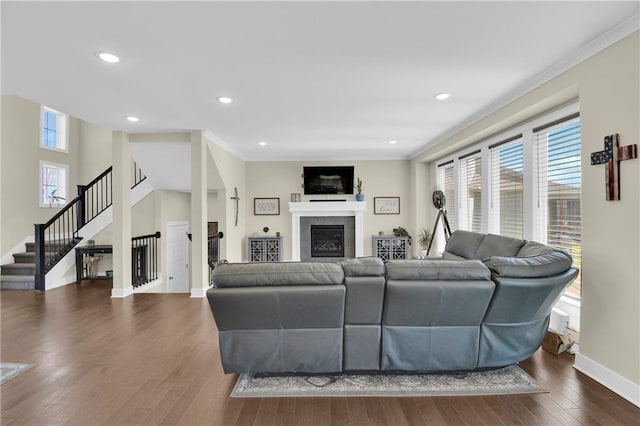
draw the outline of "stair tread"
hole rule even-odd
[[[35,281],[35,277],[30,275],[1,275],[0,277],[0,281],[15,281],[28,282]]]

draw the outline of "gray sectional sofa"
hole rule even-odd
[[[397,260],[384,263],[378,258],[350,259],[340,263],[322,263],[302,262],[221,264],[214,270],[214,287],[206,292],[219,332],[220,353],[225,372],[297,373],[332,373],[346,371],[465,371],[505,366],[529,358],[542,343],[553,305],[578,273],[567,253],[536,243],[493,235],[456,231],[451,236],[442,257],[419,260]]]

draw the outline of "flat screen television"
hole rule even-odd
[[[340,194],[354,194],[354,166],[305,166],[303,169],[304,194],[309,195]]]

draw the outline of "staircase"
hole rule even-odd
[[[14,263],[3,265],[0,268],[0,289],[17,289],[22,290],[35,289],[35,247],[34,243],[26,243],[26,252],[13,254]]]
[[[14,263],[0,266],[0,289],[41,290],[46,290],[45,275],[57,265],[62,267],[65,262],[60,263],[82,239],[81,230],[101,214],[112,206],[112,168],[111,166],[87,185],[78,185],[78,196],[72,200],[46,223],[35,225],[35,242],[26,244],[26,252],[13,254]],[[133,161],[132,190],[147,178]]]
[[[14,263],[4,265],[0,266],[0,289],[31,290],[35,289],[35,242],[28,242],[24,244],[27,251],[13,254]],[[69,251],[78,241],[70,241],[65,243],[62,249],[55,247],[49,243],[45,245],[45,262],[49,262],[64,253]]]

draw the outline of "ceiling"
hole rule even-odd
[[[639,2],[192,2],[3,2],[2,6],[2,93],[18,95],[105,127],[128,132],[171,132],[196,129],[208,130],[241,158],[252,161],[281,160],[409,159],[462,126],[472,122],[587,56],[589,50],[621,37],[638,28]],[[96,57],[98,51],[112,52],[123,58],[119,64],[106,64]],[[450,99],[438,102],[433,96],[444,91],[452,94]],[[141,117],[138,123],[128,123],[123,117],[129,113]],[[222,95],[234,99],[228,106],[215,100]]]

